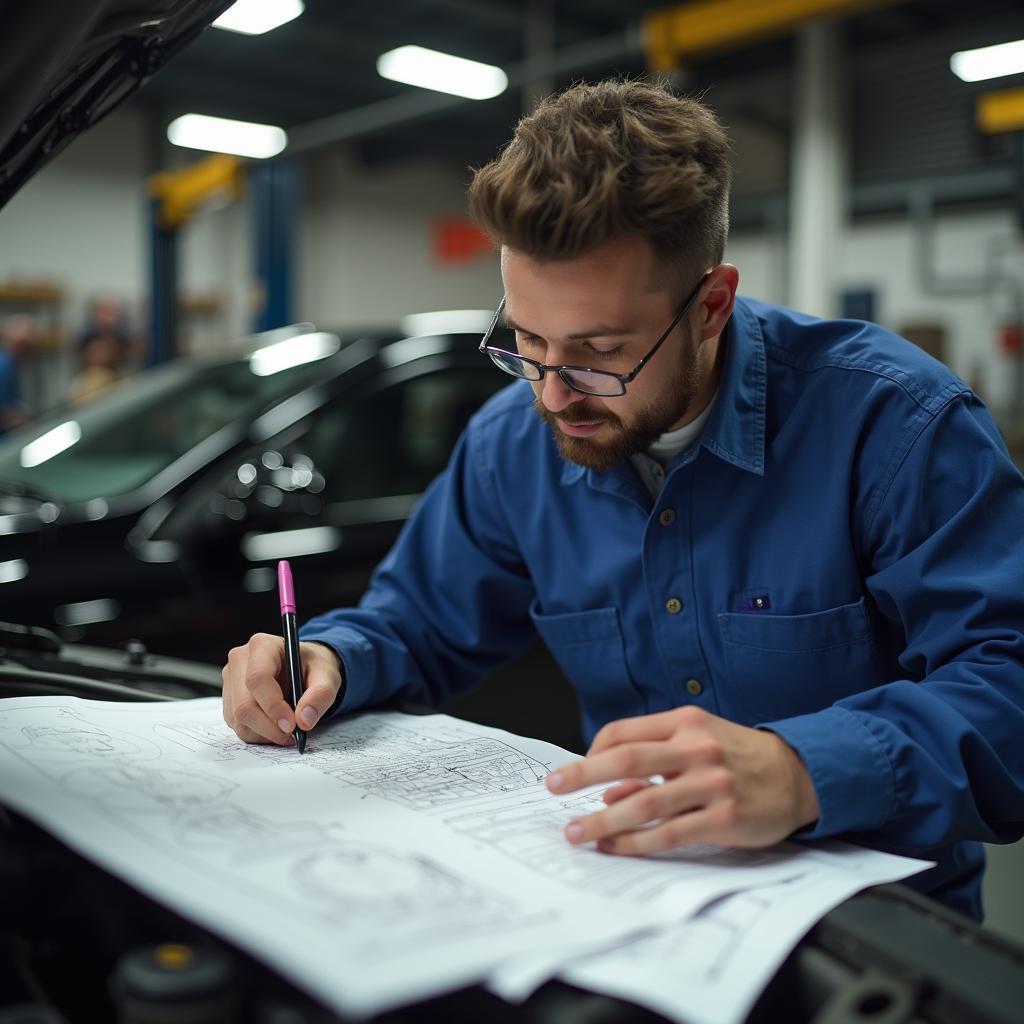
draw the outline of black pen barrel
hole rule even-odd
[[[294,711],[297,707],[303,693],[302,671],[300,658],[295,615],[291,613],[284,613],[282,617],[282,630],[284,637],[287,668],[291,694],[291,704]],[[304,751],[306,734],[297,725],[292,733],[300,753]]]
[[[291,695],[293,710],[302,696],[302,675],[295,617],[294,613],[285,613],[282,617],[282,630],[284,636],[288,675],[291,691]]]

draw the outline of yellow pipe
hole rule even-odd
[[[980,131],[991,134],[1024,130],[1024,88],[1012,88],[984,93],[978,96],[976,104],[976,123]]]
[[[695,0],[686,4],[656,9],[646,15],[643,23],[645,46],[650,70],[671,71],[688,59],[736,48],[751,42],[785,34],[803,22],[819,17],[843,15],[902,2],[906,0]]]
[[[169,229],[180,227],[192,217],[200,205],[219,194],[233,200],[242,194],[244,177],[241,160],[235,156],[216,154],[178,171],[158,173],[150,176],[147,182],[150,194],[160,201],[160,221],[162,226]]]

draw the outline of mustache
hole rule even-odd
[[[618,417],[611,413],[596,414],[585,411],[575,412],[576,406],[571,406],[562,412],[557,414],[547,409],[539,399],[535,399],[533,404],[535,412],[551,425],[556,425],[558,421],[572,425],[590,424],[597,423],[619,423]]]

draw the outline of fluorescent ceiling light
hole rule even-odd
[[[407,84],[477,100],[489,99],[505,91],[508,83],[507,76],[500,68],[418,46],[407,45],[382,54],[377,61],[377,71],[383,78]]]
[[[282,151],[287,143],[287,135],[281,127],[190,113],[177,118],[168,126],[167,137],[174,144],[182,147],[260,159],[272,157]]]
[[[40,465],[76,444],[81,439],[81,430],[77,421],[66,421],[25,445],[20,452],[21,467],[30,468]]]
[[[957,52],[950,57],[950,69],[962,80],[968,82],[975,82],[1024,72],[1024,39],[976,49]]]
[[[250,372],[258,376],[269,376],[284,370],[328,357],[338,351],[341,343],[337,335],[323,332],[314,332],[287,339],[256,350],[249,357]]]
[[[248,35],[257,35],[266,33],[296,18],[304,12],[303,0],[239,0],[213,22],[213,27]]]

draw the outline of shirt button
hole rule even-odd
[[[701,682],[695,678],[691,678],[686,681],[686,688],[689,694],[695,696],[699,696],[703,691],[703,686]]]
[[[675,514],[674,510],[670,508],[666,508],[659,514],[659,523],[663,526],[670,526],[675,520]]]
[[[670,597],[665,603],[665,607],[668,612],[673,615],[677,614],[681,611],[683,606],[681,600],[676,597]]]

